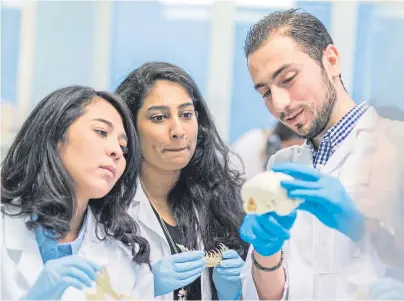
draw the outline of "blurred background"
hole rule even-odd
[[[264,15],[278,9],[299,7],[318,17],[329,30],[341,54],[343,81],[356,102],[365,100],[374,105],[397,106],[404,109],[401,87],[402,81],[404,38],[404,1],[310,1],[268,0],[200,1],[196,0],[182,1],[175,0],[145,1],[29,1],[7,0],[1,2],[1,144],[3,152],[35,104],[54,89],[73,84],[88,85],[98,89],[114,90],[122,79],[132,70],[147,61],[156,60],[166,61],[179,65],[193,76],[206,99],[222,136],[231,145],[249,131],[274,128],[276,122],[266,109],[262,99],[254,90],[249,76],[243,51],[243,44],[248,29]]]

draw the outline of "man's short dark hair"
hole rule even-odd
[[[265,44],[269,37],[273,34],[290,37],[295,40],[302,50],[322,66],[322,62],[323,52],[329,44],[333,44],[333,41],[323,23],[316,17],[299,9],[290,9],[288,10],[276,11],[265,16],[257,23],[250,28],[246,38],[244,48],[245,56],[247,57]]]
[[[257,50],[266,43],[270,35],[274,34],[289,37],[296,41],[300,48],[304,52],[317,62],[322,69],[323,67],[322,59],[323,57],[323,52],[329,44],[334,44],[331,37],[323,23],[316,17],[300,9],[290,9],[286,10],[276,11],[267,15],[251,27],[246,37],[244,47],[244,52],[246,57]],[[342,85],[344,86],[341,75],[339,75]]]

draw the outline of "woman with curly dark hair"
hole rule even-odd
[[[229,149],[219,136],[206,104],[193,79],[179,67],[164,62],[152,62],[143,65],[129,74],[116,91],[130,107],[140,143],[142,160],[139,182],[141,186],[131,207],[131,212],[138,221],[142,235],[148,239],[151,245],[151,260],[156,298],[168,300],[178,299],[207,300],[211,299],[236,300],[241,297],[241,283],[240,274],[244,261],[241,257],[246,253],[247,246],[240,239],[238,230],[244,216],[240,194],[240,188],[243,181],[239,173],[230,168],[229,157]],[[225,245],[229,250],[222,252],[223,261],[214,268],[206,268],[206,262],[201,251],[182,252],[179,245],[185,246],[189,250],[213,250]]]
[[[133,183],[137,177],[141,159],[135,131],[128,107],[118,96],[105,92],[99,92],[87,87],[72,86],[57,90],[46,97],[36,106],[18,133],[2,163],[1,178],[1,257],[1,299],[52,300],[59,299],[84,300],[84,293],[93,293],[87,288],[94,286],[99,271],[103,267],[103,274],[110,277],[110,286],[119,294],[145,299],[153,299],[153,278],[149,264],[150,247],[146,240],[138,235],[138,225],[126,211],[136,192],[136,187]]]

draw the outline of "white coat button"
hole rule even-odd
[[[324,168],[324,164],[318,164],[317,167],[318,170],[322,170]]]

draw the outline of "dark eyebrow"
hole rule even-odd
[[[169,110],[169,107],[167,106],[159,105],[155,105],[157,106],[152,106],[147,109],[147,111],[158,110]],[[192,102],[188,102],[186,103],[180,104],[178,107],[179,109],[185,107],[189,106],[193,106],[193,103]]]
[[[152,106],[147,109],[147,111],[158,110],[168,110],[168,107],[167,106],[157,105],[156,106]]]
[[[279,68],[279,69],[274,72],[271,78],[272,81],[275,81],[276,79],[280,74],[281,73],[291,65],[292,64],[284,64],[284,65]],[[265,84],[259,83],[254,85],[254,89],[257,90],[262,87],[266,85]]]
[[[291,64],[286,64],[282,66],[281,66],[278,70],[274,72],[271,79],[274,81],[279,75],[281,72],[288,68]]]
[[[111,124],[113,123],[105,119],[101,118],[96,118],[91,120],[96,121],[98,121],[104,123],[109,127],[112,129],[114,128],[113,124]]]
[[[101,118],[96,118],[91,120],[101,122],[105,124],[109,127],[109,128],[113,130],[114,129],[114,125],[108,120]],[[119,138],[121,138],[127,141],[128,141],[128,140],[127,136],[123,133],[119,135]]]
[[[178,106],[179,109],[189,106],[193,106],[193,103],[191,102],[187,102],[189,103],[184,103]]]

